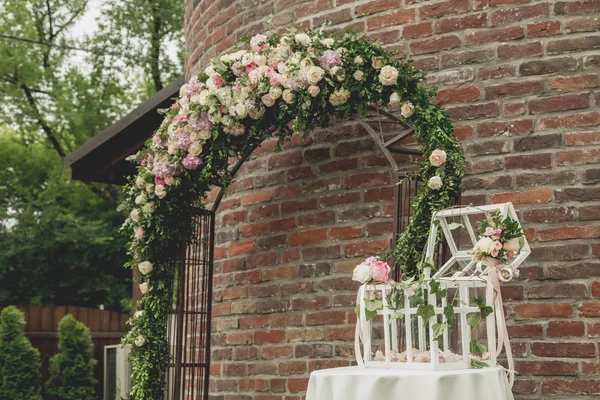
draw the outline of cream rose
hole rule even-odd
[[[408,118],[412,116],[414,113],[415,108],[413,104],[411,103],[404,103],[401,108],[401,114],[404,118]]]
[[[433,190],[439,190],[442,186],[442,179],[438,176],[434,176],[430,178],[428,182],[428,187],[432,189]]]
[[[139,285],[140,292],[143,294],[146,294],[148,292],[149,288],[149,284],[146,282],[144,282],[140,284]]]
[[[139,176],[136,179],[136,184],[138,188],[142,188],[144,187],[146,183],[143,177]]]
[[[196,156],[200,155],[202,152],[202,144],[199,142],[192,142],[189,147],[188,150],[189,154]]]
[[[138,268],[141,273],[145,275],[149,273],[153,270],[153,264],[148,261],[144,261],[138,264]]]
[[[349,90],[345,89],[336,89],[330,96],[330,100],[329,98],[330,103],[334,106],[338,106],[346,103],[348,100],[351,94]]]
[[[135,200],[135,204],[140,205],[145,204],[147,200],[146,196],[143,194],[139,194],[141,195],[136,196]]]
[[[400,103],[401,99],[398,93],[394,92],[390,97],[389,105],[397,105]]]
[[[398,70],[394,67],[387,65],[381,69],[379,77],[379,81],[385,86],[395,85],[397,83],[398,75]]]
[[[381,69],[383,66],[383,59],[379,57],[375,57],[377,58],[373,58],[372,62],[372,66],[376,69]]]
[[[265,56],[261,55],[257,55],[254,57],[254,61],[257,66],[262,66],[267,64],[267,59]]]
[[[165,185],[156,185],[155,189],[155,193],[158,198],[161,199],[165,197],[166,195]]]
[[[332,38],[325,38],[327,39],[323,39],[319,42],[322,42],[320,43],[327,47],[331,47],[334,43],[334,39]]]
[[[155,203],[153,202],[149,202],[143,206],[143,210],[147,213],[151,214],[152,213],[155,211]],[[166,179],[165,180],[166,182]]]
[[[164,181],[167,186],[169,186],[173,185],[175,180],[174,179],[174,178],[170,176],[166,176],[168,177],[165,177]]]
[[[246,117],[247,115],[247,111],[246,106],[242,103],[237,103],[234,108],[236,116],[240,119],[242,119]]]
[[[282,93],[282,89],[279,87],[271,87],[269,90],[269,97],[270,95],[273,99],[277,99],[281,97]]]
[[[154,191],[154,185],[150,183],[146,184],[146,192],[151,193],[155,192]]]
[[[353,76],[355,80],[360,81],[363,79],[364,75],[364,73],[362,71],[358,70],[354,72]]]
[[[275,103],[275,99],[274,99],[268,94],[261,96],[261,101],[268,107],[272,107]]]
[[[447,156],[445,151],[444,150],[436,149],[431,154],[429,158],[430,163],[432,166],[439,167],[446,162]]]
[[[354,62],[358,65],[363,65],[364,63],[364,59],[360,56],[356,56],[354,60]]]
[[[293,92],[291,90],[287,89],[283,91],[282,96],[283,100],[288,104],[292,104],[294,100],[295,96]]]
[[[309,84],[314,85],[318,83],[323,77],[324,73],[323,69],[317,66],[312,66],[307,69],[306,76],[306,80],[307,80]]]
[[[312,97],[316,97],[320,92],[320,88],[317,86],[312,85],[308,87],[308,92]]]
[[[146,343],[146,339],[142,336],[138,336],[134,341],[134,342],[137,347],[141,347],[145,345]]]
[[[295,35],[295,41],[300,44],[304,46],[308,47],[312,42],[310,38],[307,34],[303,33],[300,33]]]
[[[139,222],[139,217],[140,219],[139,212],[137,209],[133,209],[130,213],[130,217],[132,221],[137,222]]]

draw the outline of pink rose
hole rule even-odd
[[[158,176],[155,176],[154,180],[156,185],[164,185],[165,182],[163,178]]]
[[[429,160],[432,166],[437,167],[438,167],[445,163],[446,161],[447,156],[444,150],[435,149],[431,154],[429,158]]]
[[[497,228],[496,230],[496,234],[501,235],[503,230],[501,228]]]
[[[513,260],[514,258],[514,253],[513,251],[509,251],[507,254],[507,258],[510,260]]]
[[[251,63],[250,65],[249,63],[246,67],[246,73],[250,73],[254,68],[253,64]]]
[[[370,275],[373,280],[381,282],[386,282],[389,280],[389,276],[391,269],[387,263],[382,261],[378,261],[373,262],[370,271]]]
[[[132,221],[137,222],[139,221],[139,211],[137,209],[133,209],[130,213],[130,217]]]
[[[495,241],[493,245],[493,248],[498,251],[502,249],[502,243],[499,241]]]
[[[496,234],[494,234],[491,236],[492,240],[499,240],[500,238],[500,236]]]
[[[135,227],[134,228],[134,234],[136,239],[142,239],[144,236],[144,231],[142,227],[138,226],[137,226]]]
[[[486,229],[485,234],[488,235],[492,235],[494,233],[494,229],[493,228],[488,226],[487,228],[486,226]]]
[[[499,250],[495,249],[492,249],[490,253],[492,257],[497,257],[499,253]]]

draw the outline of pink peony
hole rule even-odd
[[[513,260],[514,258],[514,253],[513,251],[509,251],[507,254],[508,261],[509,260]]]
[[[211,130],[212,126],[212,124],[208,119],[207,115],[206,114],[202,114],[199,118],[195,118],[195,117],[190,118],[188,124],[192,130],[197,131],[207,131]]]
[[[183,115],[181,115],[177,116],[177,122],[181,123],[183,122],[187,122],[187,116]]]
[[[250,72],[255,69],[254,68],[253,63],[251,63],[246,66],[246,73],[250,73]]]
[[[190,154],[189,154],[182,160],[181,164],[182,162],[183,167],[189,170],[194,170],[198,168],[201,162],[201,159]]]
[[[190,136],[184,133],[180,133],[177,137],[177,142],[180,148],[186,151],[187,151],[191,143]]]
[[[342,62],[341,56],[338,51],[330,50],[326,50],[323,54],[318,60],[319,64],[323,69],[328,70],[334,66],[339,66]]]
[[[156,144],[154,145],[159,147],[163,145],[160,135],[157,134],[153,136],[153,143]]]
[[[200,93],[203,89],[205,84],[199,81],[197,76],[192,76],[192,78],[187,82],[186,87],[186,94],[189,98],[195,95]]]
[[[162,177],[160,177],[156,176],[154,179],[155,184],[158,185],[164,185],[165,181]]]
[[[387,263],[382,261],[377,260],[372,263],[370,271],[370,275],[373,280],[381,282],[386,282],[389,280],[389,276],[391,271],[391,269]]]
[[[215,86],[220,87],[223,83],[222,77],[219,75],[215,75],[213,79]]]

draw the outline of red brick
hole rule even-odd
[[[248,216],[248,220],[253,221],[270,217],[277,215],[280,207],[276,204],[268,204],[266,205],[259,206],[251,210]]]
[[[421,19],[433,19],[469,11],[469,1],[465,0],[445,0],[447,1],[438,2],[434,4],[424,5],[419,8],[419,14]]]
[[[554,12],[558,15],[573,15],[590,14],[594,14],[600,11],[600,5],[597,0],[583,0],[581,1],[573,1],[563,2],[563,1],[554,3]]]
[[[479,44],[495,42],[500,42],[517,39],[524,37],[524,32],[523,27],[519,26],[515,26],[511,27],[495,29],[486,29],[473,32],[466,34],[466,44]]]
[[[552,318],[563,318],[572,317],[574,313],[572,306],[567,303],[527,303],[525,304],[520,304],[513,306],[513,312],[515,315],[516,319],[529,319]]]
[[[288,180],[291,181],[305,179],[309,178],[314,177],[314,175],[310,166],[305,166],[303,167],[293,168],[288,170],[287,172]]]
[[[452,120],[470,120],[474,119],[483,118],[494,117],[499,115],[499,107],[498,103],[483,103],[473,105],[457,106],[450,108],[448,108],[448,112]]]
[[[442,67],[451,67],[472,64],[482,63],[491,60],[495,58],[494,51],[488,48],[482,49],[461,51],[444,53],[442,56],[441,63]]]
[[[288,389],[290,393],[300,393],[305,392],[307,387],[308,387],[308,378],[289,378],[288,381]]]
[[[574,218],[574,209],[571,207],[553,207],[551,208],[545,208],[529,210],[523,213],[523,221],[526,222],[542,223],[557,222],[561,222],[572,221]]]
[[[556,394],[561,395],[600,395],[600,380],[596,380],[568,379],[546,379],[542,381],[541,389],[543,394],[550,395]]]
[[[223,376],[245,376],[247,372],[246,369],[246,365],[244,364],[239,364],[237,363],[233,364],[227,363],[222,365],[223,369]]]
[[[296,225],[296,221],[294,217],[290,217],[290,218],[281,219],[272,221],[269,223],[271,233],[289,231],[295,227]]]
[[[322,11],[333,9],[332,8],[333,5],[331,0],[314,0],[305,4],[296,9],[296,13],[295,15],[297,19],[318,13]]]
[[[317,199],[307,199],[309,200],[293,201],[289,201],[281,203],[281,214],[289,214],[296,213],[313,210],[317,210]]]
[[[268,316],[252,316],[248,317],[243,317],[239,319],[239,325],[240,329],[249,329],[266,327],[268,326],[269,318]]]
[[[362,228],[358,227],[336,227],[329,230],[329,240],[347,240],[358,237],[362,236],[363,232],[362,233]]]
[[[248,240],[244,241],[241,241],[235,242],[228,246],[228,255],[231,256],[242,254],[252,253],[254,250],[254,246],[255,244],[253,240]]]
[[[543,329],[541,325],[519,325],[511,326],[507,326],[510,339],[511,338],[526,338],[543,337]]]
[[[453,89],[440,90],[437,94],[437,101],[439,105],[454,103],[460,103],[478,101],[481,97],[480,89],[477,87],[471,86],[469,87],[465,87]]]
[[[537,37],[554,35],[559,34],[561,29],[561,25],[560,21],[541,21],[527,24],[527,36],[532,37]]]
[[[301,298],[296,298],[292,300],[292,306],[293,310],[298,311],[302,311],[320,309],[325,309],[330,307],[330,300],[329,296],[319,296],[321,297]]]
[[[515,65],[509,64],[501,64],[496,66],[488,67],[483,67],[478,69],[478,76],[479,80],[483,80],[498,79],[507,77],[511,77],[516,75],[516,69]]]
[[[542,189],[544,190],[535,190],[519,192],[513,192],[501,193],[490,195],[490,199],[493,204],[505,203],[506,202],[511,202],[515,205],[524,204],[551,202],[551,194],[550,190]]]
[[[270,189],[265,191],[259,191],[248,194],[243,196],[240,202],[244,205],[246,205],[258,203],[270,200],[271,198],[271,193]]]
[[[410,45],[411,53],[416,55],[419,54],[423,54],[437,52],[454,48],[461,46],[461,40],[458,36],[452,35],[447,35],[449,36],[434,37],[417,41],[413,41]]]
[[[304,374],[307,369],[306,361],[290,361],[288,362],[283,362],[279,363],[279,374],[284,376],[293,375]]]
[[[482,137],[499,136],[510,135],[508,136],[517,135],[521,135],[531,133],[533,130],[534,121],[531,119],[525,119],[521,120],[514,120],[502,122],[496,121],[488,122],[484,122],[477,125],[477,136]]]
[[[600,322],[589,322],[588,325],[588,336],[591,337],[600,337]]]
[[[516,372],[520,374],[527,375],[576,375],[578,371],[578,365],[576,362],[558,361],[538,361],[516,360],[515,367]]]
[[[520,64],[519,69],[519,74],[523,76],[539,75],[550,74],[559,72],[561,73],[578,70],[580,63],[578,59],[571,57],[561,57],[563,58],[558,58],[543,60],[526,61]]]
[[[588,302],[582,303],[579,307],[579,314],[581,317],[588,318],[595,318],[600,317],[600,301],[595,301],[597,302]]]
[[[373,30],[383,28],[390,26],[396,26],[415,21],[415,9],[402,9],[398,11],[378,16],[370,17],[367,21],[367,30]]]
[[[546,45],[546,53],[550,55],[566,53],[579,52],[597,50],[600,46],[600,36],[582,36],[584,37],[550,40]]]
[[[336,190],[341,189],[342,185],[342,177],[334,177],[330,178],[320,179],[314,180],[303,183],[302,188],[302,193],[319,193],[328,191],[332,191]]]
[[[392,9],[397,8],[398,4],[397,0],[374,0],[367,3],[355,6],[355,12],[357,16],[361,16],[368,15]]]
[[[351,159],[345,159],[337,160],[326,163],[319,166],[320,172],[331,172],[346,171],[356,169],[358,165],[358,160],[355,158]]]
[[[344,247],[344,252],[347,257],[352,257],[364,255],[376,255],[381,253],[388,248],[389,242],[388,240],[371,240],[367,241],[362,242],[349,244]]]
[[[226,342],[230,345],[247,345],[252,343],[252,333],[250,332],[236,332],[232,333],[228,333]]]
[[[531,80],[529,81],[511,82],[488,86],[485,90],[485,98],[489,100],[498,99],[513,96],[519,96],[542,93],[544,90],[544,80]]]
[[[520,21],[525,19],[545,17],[549,15],[549,4],[545,3],[541,3],[535,5],[510,8],[497,11],[491,14],[492,24],[497,25]]]
[[[224,226],[236,225],[247,221],[248,217],[247,211],[243,210],[241,211],[237,211],[233,212],[223,215],[222,220],[223,227]]]
[[[584,336],[585,329],[583,321],[549,321],[547,329],[547,337],[579,337]]]
[[[467,29],[472,28],[477,28],[485,26],[487,22],[487,14],[483,13],[456,18],[449,18],[441,19],[437,20],[436,25],[436,33],[446,33],[454,31],[458,31]]]
[[[588,150],[573,150],[561,151],[556,153],[556,161],[557,165],[561,166],[576,165],[600,163],[600,149],[590,149]]]
[[[335,341],[349,341],[353,340],[354,336],[354,327],[328,327],[327,330],[327,339]]]
[[[538,233],[538,237],[540,241],[560,240],[577,239],[591,239],[600,238],[600,226],[561,226],[559,227],[554,227],[542,229]]]
[[[259,223],[251,225],[244,225],[239,228],[241,235],[245,237],[255,236],[262,235],[268,232],[268,226],[266,222],[262,222],[264,223]]]
[[[239,386],[241,391],[267,391],[269,388],[269,381],[265,379],[255,379],[245,378],[239,380]]]
[[[600,75],[596,74],[585,74],[581,75],[566,77],[562,76],[552,77],[549,80],[549,86],[551,90],[562,91],[578,90],[595,88],[600,86]]]
[[[586,132],[580,132],[568,133],[564,135],[565,139],[565,143],[569,146],[580,146],[587,145],[600,144],[600,131],[588,131]]]
[[[566,21],[566,29],[565,29],[567,33],[582,32],[594,32],[600,30],[600,19],[593,17],[585,17],[581,18],[578,18]]]
[[[498,46],[497,53],[498,51],[498,58],[502,60],[526,58],[541,55],[543,52],[543,45],[539,42],[531,42],[533,43],[520,44],[502,45]]]
[[[311,313],[306,315],[306,325],[309,326],[332,325],[340,325],[344,323],[346,319],[344,311],[331,311],[323,312],[322,311]]]
[[[428,36],[432,34],[432,22],[425,22],[412,25],[406,25],[403,29],[402,34],[403,38],[418,38]]]
[[[313,230],[299,232],[293,232],[290,237],[290,246],[303,246],[323,242],[327,240],[327,229],[317,229]]]
[[[505,158],[505,166],[507,170],[520,169],[518,170],[528,169],[532,169],[551,168],[552,164],[552,157],[551,153],[542,153],[540,154],[533,154],[513,156],[509,156]]]
[[[282,279],[288,279],[296,276],[296,267],[292,266],[286,266],[284,267],[278,267],[274,268],[264,269],[262,273],[262,277],[264,281],[268,281]]]
[[[595,357],[596,353],[596,344],[588,342],[587,343],[583,342],[568,343],[560,342],[553,343],[547,342],[534,342],[531,347],[532,349],[532,355],[540,357],[544,357],[591,358]]]
[[[279,343],[285,340],[285,331],[281,330],[271,330],[269,331],[258,331],[254,333],[254,343],[256,344],[275,343]]]
[[[300,227],[305,227],[325,225],[329,225],[335,222],[335,213],[332,211],[326,211],[310,214],[298,216],[297,221],[297,225]]]
[[[378,172],[376,173],[367,173],[351,175],[345,177],[344,182],[344,187],[347,189],[369,186],[377,186],[386,185],[390,183],[390,174],[387,172]]]

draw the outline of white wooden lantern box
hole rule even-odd
[[[391,292],[392,286],[383,284],[366,284],[360,287],[357,299],[359,314],[356,330],[355,349],[358,365],[370,368],[389,368],[423,370],[448,370],[467,369],[471,367],[470,343],[476,333],[478,341],[487,346],[489,354],[484,356],[482,361],[491,366],[497,365],[497,358],[503,346],[508,345],[500,294],[489,281],[488,273],[497,273],[495,268],[478,269],[469,252],[479,239],[473,224],[486,219],[490,221],[492,216],[498,211],[518,222],[517,215],[511,203],[495,205],[447,209],[434,213],[426,253],[427,259],[433,260],[436,256],[438,229],[442,230],[442,237],[451,252],[451,258],[441,266],[433,277],[448,293],[447,297],[439,298],[428,290],[429,270],[425,269],[426,283],[422,295],[434,308],[435,314],[426,325],[420,316],[416,316],[417,306],[408,298],[414,294],[418,284],[397,285],[403,292],[403,305],[397,309],[390,309],[386,293]],[[494,311],[482,321],[476,331],[468,324],[467,314],[480,312],[478,305],[472,303],[472,297],[482,297],[486,306],[493,307]],[[447,322],[444,309],[450,302],[454,307],[454,325],[446,324],[440,339],[434,340],[433,325]],[[383,305],[375,317],[367,322],[366,298],[381,298]],[[516,270],[531,252],[525,239],[519,254],[507,265]]]

